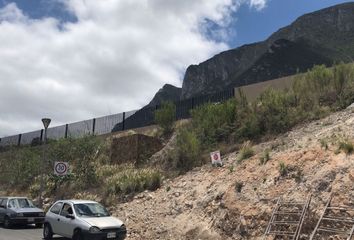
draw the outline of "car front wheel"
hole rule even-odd
[[[82,232],[78,229],[76,230],[75,230],[72,240],[84,240],[84,238]]]
[[[50,224],[46,223],[45,222],[43,232],[43,236],[45,240],[51,240],[53,236],[53,234]]]
[[[11,228],[12,224],[10,218],[6,216],[4,220],[4,228]]]

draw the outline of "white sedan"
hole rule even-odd
[[[122,240],[126,238],[126,228],[122,221],[114,217],[110,216],[109,212],[100,204],[94,201],[78,200],[60,200],[53,204],[46,214],[43,231],[43,237],[47,240],[52,239],[53,235],[55,234],[75,240],[81,240],[85,239],[92,240],[105,240],[109,239]]]

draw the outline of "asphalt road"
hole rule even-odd
[[[34,227],[35,226],[28,225],[30,226],[18,226],[14,227],[11,229],[4,229],[0,224],[0,240],[42,240],[42,233],[43,229],[39,229]],[[69,239],[65,238],[54,236],[53,239],[58,240],[67,240]]]

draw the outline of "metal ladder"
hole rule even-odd
[[[346,238],[346,240],[354,240],[354,208],[350,208],[346,206],[332,206],[331,204],[333,197],[332,194],[328,200],[324,210],[312,234],[311,235],[310,240],[316,239],[317,236],[325,235],[327,238],[332,235],[339,235]],[[343,215],[348,215],[344,218]]]
[[[298,240],[300,236],[300,232],[302,228],[306,214],[308,211],[311,199],[311,195],[310,194],[305,202],[287,202],[283,201],[281,197],[278,198],[277,203],[273,210],[271,218],[269,222],[266,230],[263,237],[263,240],[266,240],[268,236],[273,236],[276,240],[278,236],[282,238],[280,239]]]

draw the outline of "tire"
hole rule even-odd
[[[12,226],[12,224],[10,218],[7,216],[5,216],[3,224],[4,228],[11,228]]]
[[[74,234],[72,240],[84,240],[84,237],[80,229],[76,229],[74,232]]]
[[[41,223],[36,223],[35,226],[37,228],[42,228],[43,226],[43,224]]]
[[[43,232],[43,238],[46,240],[51,240],[53,236],[53,232],[51,227],[49,223],[45,223],[44,225]]]

